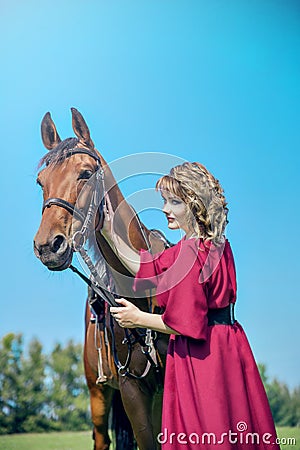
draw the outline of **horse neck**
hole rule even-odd
[[[108,194],[113,210],[117,215],[115,222],[118,229],[115,231],[119,232],[125,242],[137,250],[148,248],[143,233],[144,231],[148,237],[149,231],[143,224],[143,231],[142,231],[140,223],[136,218],[136,214],[132,208],[127,202],[124,197],[114,177],[109,166],[102,156],[99,154],[104,171],[105,189]]]
[[[147,245],[144,238],[141,227],[138,221],[135,217],[135,213],[125,199],[107,163],[100,154],[101,161],[104,171],[104,179],[105,189],[110,200],[113,210],[117,216],[116,221],[118,229],[116,230],[122,237],[127,244],[138,250],[142,248],[146,249]],[[135,302],[134,293],[132,289],[132,275],[119,259],[114,252],[103,236],[100,231],[96,231],[96,238],[98,246],[100,250],[111,270],[118,293],[132,299],[134,303],[143,309],[147,310],[147,300],[137,299]],[[148,237],[150,231],[143,226],[143,230]]]

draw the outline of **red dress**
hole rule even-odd
[[[135,290],[156,287],[157,300],[164,311],[162,317],[165,324],[177,331],[181,335],[170,335],[166,367],[162,422],[162,433],[157,437],[164,450],[187,449],[257,450],[268,449],[277,450],[276,433],[266,394],[251,350],[245,334],[240,324],[208,326],[207,312],[212,308],[222,308],[236,301],[236,279],[233,255],[228,240],[221,248],[205,243],[201,239],[183,239],[176,245],[154,256],[145,251],[141,251],[141,265],[135,279]]]

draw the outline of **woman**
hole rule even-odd
[[[233,309],[236,299],[236,281],[234,261],[229,242],[224,237],[227,218],[226,200],[219,182],[201,163],[185,163],[173,168],[169,174],[159,179],[155,188],[161,192],[164,204],[163,211],[167,217],[169,229],[182,229],[186,235],[176,245],[154,256],[143,250],[139,254],[125,242],[123,238],[113,232],[111,207],[102,232],[118,256],[135,276],[134,289],[138,292],[155,286],[157,301],[164,310],[163,315],[145,313],[125,299],[119,299],[120,307],[111,308],[111,313],[122,328],[143,327],[170,334],[166,368],[163,408],[162,429],[158,439],[164,449],[198,448],[209,449],[277,449],[275,429],[267,398],[248,342],[241,325],[233,319]]]

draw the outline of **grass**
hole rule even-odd
[[[92,450],[93,446],[92,435],[91,431],[85,432],[66,432],[37,434],[24,434],[6,435],[0,436],[0,449],[3,450],[81,450]],[[282,441],[281,450],[300,450],[300,428],[282,427],[277,427],[278,436]],[[288,438],[295,438],[297,444],[288,444],[287,442]]]
[[[7,435],[0,436],[0,449],[3,450],[77,450],[92,450],[93,446],[92,431],[86,431],[82,432],[60,432],[35,434],[35,433]]]
[[[278,436],[281,440],[281,449],[284,450],[300,450],[300,428],[284,427],[277,427],[277,432]],[[290,438],[291,438],[295,439],[296,443],[295,444],[289,443],[286,441]]]

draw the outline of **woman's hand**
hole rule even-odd
[[[122,298],[115,301],[124,306],[121,307],[110,307],[110,311],[112,315],[119,325],[124,328],[146,328],[168,334],[180,334],[176,331],[166,325],[163,321],[161,315],[149,313],[142,311],[138,308],[132,303]]]
[[[103,223],[100,231],[107,239],[112,240],[113,232],[113,223],[114,213],[109,197],[109,195],[105,194],[105,202],[104,209],[103,213],[104,217]]]
[[[142,311],[132,303],[123,298],[119,299],[116,299],[116,302],[124,306],[116,307],[110,307],[110,312],[119,325],[124,328],[135,328],[139,326],[139,322]]]

